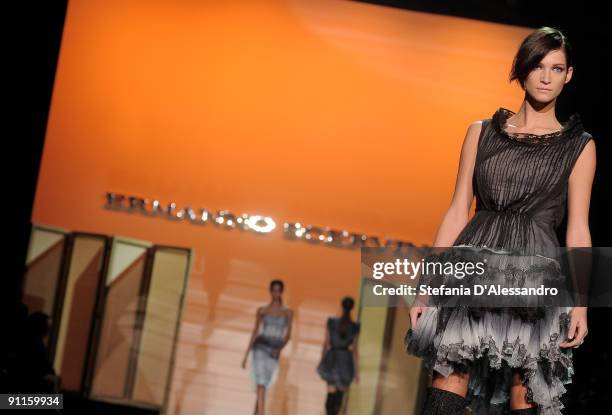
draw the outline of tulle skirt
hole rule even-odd
[[[475,415],[502,414],[508,412],[513,371],[518,370],[522,383],[527,388],[526,401],[537,405],[538,415],[560,415],[564,406],[559,398],[566,392],[565,384],[571,383],[573,373],[572,348],[561,348],[558,344],[567,340],[571,307],[546,307],[538,320],[523,319],[515,312],[505,309],[484,310],[480,308],[458,307],[431,307],[426,308],[419,318],[415,327],[408,330],[405,339],[407,353],[423,358],[425,366],[447,377],[453,372],[469,373],[468,396],[469,407]]]

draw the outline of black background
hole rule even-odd
[[[67,4],[67,0],[15,1],[11,10],[4,2],[5,43],[9,52],[5,62],[10,74],[5,77],[5,103],[10,107],[9,116],[4,125],[5,206],[8,210],[5,223],[10,230],[10,237],[4,239],[9,245],[5,251],[5,274],[2,280],[2,294],[9,297],[2,301],[18,299],[20,280],[23,273],[31,224],[30,220],[43,145],[51,97]],[[611,191],[609,150],[610,118],[610,67],[607,63],[611,37],[608,15],[603,9],[604,3],[548,1],[366,1],[372,4],[456,16],[527,27],[551,26],[562,30],[573,44],[575,60],[573,78],[557,101],[558,120],[565,121],[572,112],[579,112],[586,129],[595,138],[597,149],[597,172],[592,195],[590,222],[593,246],[610,246],[610,212],[605,199]],[[589,333],[583,346],[574,350],[575,376],[562,400],[566,406],[565,414],[612,413],[610,353],[612,349],[607,336],[612,316],[611,310],[590,308],[589,313]],[[564,241],[565,221],[559,228],[559,240]],[[3,318],[11,318],[3,312]]]

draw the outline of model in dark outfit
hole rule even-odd
[[[559,344],[567,338],[570,307],[551,307],[543,309],[543,315],[520,316],[521,308],[496,313],[483,309],[473,309],[465,307],[428,307],[418,320],[416,327],[406,333],[407,352],[423,358],[426,366],[446,376],[454,371],[469,371],[470,376],[467,399],[474,414],[483,415],[502,413],[506,410],[511,382],[511,368],[518,368],[523,371],[528,401],[537,404],[537,415],[559,415],[563,406],[559,399],[566,390],[564,384],[570,383],[573,372],[571,348],[560,348]],[[549,247],[559,246],[555,231],[565,213],[569,176],[578,157],[591,137],[583,128],[578,114],[572,115],[559,132],[536,136],[528,134],[515,135],[505,132],[506,119],[515,113],[503,107],[497,110],[491,118],[483,120],[477,149],[472,186],[476,197],[476,213],[457,237],[453,246],[489,247],[493,249],[516,249],[533,255]]]
[[[328,393],[326,401],[326,415],[336,415],[340,409],[344,392],[357,377],[357,364],[358,360],[357,345],[357,340],[360,329],[360,323],[351,320],[350,313],[355,301],[350,297],[345,297],[342,301],[343,313],[341,317],[331,317],[327,320],[326,333],[322,358],[317,368],[318,373],[328,386]]]
[[[568,211],[566,247],[591,247],[588,213],[596,160],[594,139],[583,128],[579,115],[575,113],[563,124],[555,116],[556,99],[570,80],[574,71],[571,45],[561,30],[542,26],[523,40],[513,60],[510,81],[517,80],[526,95],[517,114],[501,106],[490,118],[470,124],[462,148],[455,192],[433,243],[435,247],[456,246],[455,251],[484,253],[494,260],[494,267],[481,276],[485,281],[502,278],[512,285],[538,283],[538,278],[569,277],[560,268],[555,230]],[[490,307],[468,306],[446,307],[421,295],[410,309],[411,328],[405,338],[408,352],[423,358],[427,367],[432,369],[433,378],[423,406],[423,415],[462,414],[467,405],[477,415],[504,413],[519,414],[560,415],[563,405],[560,399],[574,372],[571,348],[580,346],[588,332],[587,309],[571,301],[549,306],[513,306],[506,309],[503,302]],[[468,221],[469,209],[476,196],[476,214]]]

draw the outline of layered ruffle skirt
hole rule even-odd
[[[408,330],[405,340],[407,350],[410,354],[423,358],[426,367],[446,376],[454,372],[470,373],[467,398],[473,414],[480,415],[505,414],[508,410],[513,371],[518,369],[523,385],[527,388],[526,401],[537,405],[538,415],[560,415],[564,406],[559,398],[566,392],[565,384],[571,383],[573,373],[572,348],[561,348],[558,344],[566,340],[569,327],[569,307],[552,307],[544,309],[544,314],[538,321],[529,321],[507,310],[479,311],[475,313],[465,306],[455,307],[427,307],[418,319],[415,327]]]
[[[526,401],[537,405],[538,415],[561,415],[564,407],[560,398],[566,391],[565,385],[570,383],[574,372],[571,348],[563,348],[558,345],[566,341],[569,329],[571,305],[569,300],[557,300],[556,305],[545,305],[546,301],[536,297],[523,297],[522,304],[532,304],[536,307],[491,307],[491,298],[480,308],[477,301],[459,303],[454,307],[448,306],[452,301],[437,303],[431,301],[417,320],[417,325],[406,332],[405,341],[407,353],[423,358],[426,367],[446,376],[454,372],[470,373],[467,398],[473,414],[480,415],[504,414],[508,412],[513,373],[517,370],[527,391]],[[508,255],[488,249],[471,248],[463,251],[458,249],[436,257],[453,262],[466,259],[487,260],[487,272],[480,277],[482,282],[501,284],[507,287],[536,287],[541,284],[561,286],[567,276],[556,259],[538,255]],[[462,282],[448,277],[445,282],[450,285],[458,285]],[[431,285],[437,285],[434,277],[422,279]],[[570,297],[569,291],[564,291],[561,296]]]
[[[349,387],[354,378],[354,370],[353,353],[347,348],[330,348],[324,355],[317,367],[317,372],[328,385],[333,385],[340,389],[345,389]]]

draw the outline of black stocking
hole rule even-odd
[[[463,415],[465,408],[467,405],[467,400],[462,396],[453,392],[433,387],[428,387],[427,394],[423,407],[422,415]]]
[[[535,407],[531,407],[529,408],[519,409],[515,409],[510,411],[510,415],[537,415],[537,408]]]
[[[326,411],[326,415],[334,415],[335,392],[328,392],[325,404]]]
[[[338,415],[342,402],[344,391],[338,390],[335,392],[328,392],[325,405],[327,415]]]
[[[336,393],[335,403],[334,410],[335,410],[334,415],[338,414],[340,410],[342,403],[343,396],[345,391],[339,390]]]

